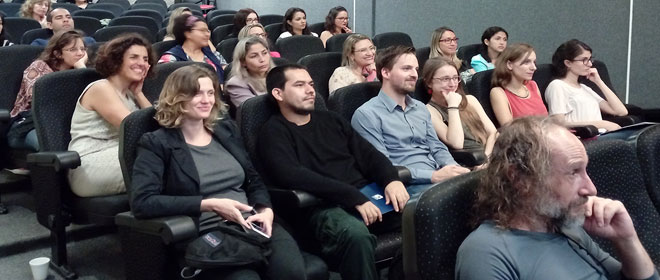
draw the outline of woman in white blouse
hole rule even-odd
[[[353,34],[346,39],[343,46],[342,61],[342,66],[335,70],[329,81],[329,91],[332,95],[336,89],[353,84],[376,80],[376,71],[375,62],[376,48],[370,38],[361,34]]]

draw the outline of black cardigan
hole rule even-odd
[[[137,157],[133,166],[132,185],[129,192],[130,203],[133,214],[138,218],[149,218],[161,216],[182,215],[199,216],[202,197],[199,190],[200,180],[193,158],[180,129],[176,128],[162,128],[153,132],[145,133],[140,139],[137,152]],[[245,175],[245,180],[242,186],[246,193],[250,205],[260,207],[271,207],[270,197],[265,186],[254,168],[239,136],[237,128],[234,122],[230,120],[220,120],[216,125],[212,134],[214,139],[221,143],[228,152],[233,155],[243,168]]]

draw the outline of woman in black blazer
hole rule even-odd
[[[273,279],[305,279],[303,259],[294,240],[284,229],[273,223],[274,216],[267,190],[250,162],[248,154],[243,146],[234,122],[228,119],[217,119],[224,104],[218,98],[218,83],[215,73],[201,66],[191,65],[176,70],[166,80],[158,104],[155,118],[163,128],[144,134],[140,141],[134,166],[130,199],[132,211],[137,218],[148,218],[173,215],[190,215],[199,222],[200,230],[217,223],[220,218],[233,222],[250,230],[252,222],[262,227],[265,234],[271,237],[271,254],[268,268],[262,271],[244,267],[208,271],[215,277],[226,279],[260,279],[261,275]],[[250,215],[254,208],[256,214]]]

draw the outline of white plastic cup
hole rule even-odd
[[[48,271],[50,260],[50,258],[46,257],[39,257],[31,260],[29,262],[33,277],[34,280],[42,280],[46,279],[48,275]]]

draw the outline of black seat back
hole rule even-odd
[[[33,41],[36,39],[49,39],[53,34],[53,33],[51,29],[43,28],[40,29],[36,29],[30,30],[24,33],[22,38],[21,40],[21,44],[28,45]]]
[[[12,41],[17,44],[21,43],[21,39],[24,33],[30,30],[38,29],[42,28],[40,24],[36,20],[29,18],[10,17],[6,17],[3,23],[3,27],[5,31],[10,37]]]
[[[317,37],[310,35],[298,35],[286,38],[282,38],[276,41],[276,48],[280,53],[282,57],[288,59],[289,61],[293,61],[297,62],[301,58],[307,55],[325,52],[325,49],[321,40]]]
[[[127,0],[100,0],[96,3],[98,4],[102,4],[107,3],[116,4],[120,6],[125,10],[127,10],[131,7],[131,3]]]
[[[419,67],[419,72],[421,75],[421,72],[424,68],[424,66],[426,62],[429,58],[430,54],[430,47],[424,47],[416,49],[416,56],[418,61]]]
[[[318,22],[320,23],[309,24],[308,27],[309,31],[315,33],[320,36],[323,31],[325,30],[324,26],[324,22]]]
[[[269,42],[274,43],[275,43],[283,31],[282,30],[282,22],[278,22],[280,23],[275,23],[267,25],[263,24],[265,30],[268,35],[267,35]],[[276,48],[271,50],[273,51],[277,51],[276,46],[273,46]]]
[[[660,125],[654,125],[643,130],[639,135],[637,139],[637,154],[649,194],[656,208],[660,210],[660,129]]]
[[[281,24],[283,23],[284,17],[283,15],[269,14],[265,14],[267,15],[261,15],[259,19],[259,22],[264,26],[265,26],[278,23]]]
[[[159,64],[152,67],[155,67],[153,75],[145,79],[143,87],[143,91],[146,98],[153,104],[157,101],[159,97],[165,82],[167,78],[172,72],[181,67],[189,65],[196,64],[200,66],[205,67],[214,72],[216,70],[209,64],[199,62],[185,61],[177,61],[173,62]]]
[[[0,4],[0,12],[4,13],[6,17],[18,17],[19,15],[20,8],[22,5],[22,3],[14,2],[10,3],[4,3]]]
[[[71,13],[72,13],[81,9],[73,3],[52,3],[52,9],[63,8],[67,10]]]
[[[153,3],[158,4],[167,9],[167,3],[163,0],[137,0],[134,4],[134,5],[146,3]]]
[[[117,26],[143,27],[149,31],[152,38],[151,42],[155,42],[155,34],[157,34],[160,28],[160,22],[156,22],[153,18],[146,16],[131,15],[129,16],[123,16],[113,19],[109,22],[108,27]]]
[[[156,57],[159,58],[167,51],[176,46],[176,41],[174,40],[171,40],[167,41],[162,41],[152,44],[152,48]]]
[[[368,82],[366,83],[360,83],[347,86],[336,90],[335,93],[328,98],[328,109],[336,112],[345,119],[350,122],[354,113],[361,105],[378,95],[381,87],[381,82]]]
[[[430,188],[421,194],[418,199],[409,203],[404,209],[402,226],[403,242],[403,266],[406,279],[454,279],[454,271],[457,251],[464,239],[469,235],[473,228],[470,226],[472,207],[475,197],[475,192],[479,184],[483,171],[477,171],[449,179]]]
[[[234,15],[238,12],[234,10],[211,10],[213,11],[209,11],[206,16],[206,19],[209,20],[219,15]]]
[[[130,9],[131,10],[148,10],[157,12],[161,17],[161,21],[164,16],[168,13],[167,7],[159,3],[137,3],[133,5],[132,5]]]
[[[236,38],[227,38],[219,43],[216,47],[216,50],[221,53],[221,54],[229,64],[233,61],[233,56],[234,50],[239,40]]]
[[[122,17],[127,16],[145,16],[151,18],[157,23],[158,27],[158,28],[162,28],[163,16],[159,11],[147,9],[133,9],[125,11],[122,15]],[[161,6],[157,4],[153,4],[151,5],[159,6]]]
[[[458,48],[457,53],[456,53],[458,58],[464,61],[467,61],[468,66],[469,65],[471,61],[472,57],[480,53],[482,48],[482,44],[470,44],[472,45],[466,45]]]
[[[0,109],[6,109],[10,110],[13,108],[15,100],[21,84],[24,70],[43,52],[44,48],[43,46],[36,46],[14,45],[0,48],[0,71],[0,81],[2,81],[2,86],[0,86]]]
[[[413,43],[412,40],[408,34],[401,32],[387,32],[385,33],[378,34],[373,37],[373,42],[376,47],[381,50],[391,46],[400,45],[413,47]]]
[[[169,11],[172,11],[176,9],[176,8],[183,7],[189,8],[192,11],[197,11],[201,13],[202,11],[199,5],[192,3],[187,3],[183,2],[185,3],[176,3],[169,6]]]
[[[350,33],[341,33],[343,34],[338,34],[334,35],[327,40],[326,43],[326,52],[337,52],[342,53],[343,51],[343,46],[346,39],[351,35],[353,34]]]
[[[71,15],[75,17],[82,16],[95,18],[99,20],[108,19],[112,19],[116,17],[116,15],[110,11],[105,10],[91,9],[92,10],[84,9],[86,10],[81,10],[73,12]],[[77,26],[77,24],[76,23],[77,28],[81,28]],[[88,35],[92,35],[93,33],[92,34],[88,34]]]
[[[218,44],[225,39],[227,39],[232,33],[234,26],[233,24],[228,24],[224,25],[221,25],[214,28],[211,35],[211,40],[214,45]]]
[[[76,29],[80,30],[84,32],[86,36],[93,36],[95,32],[103,27],[103,26],[98,18],[97,18],[86,16],[79,15],[79,16],[72,16]]]
[[[123,34],[130,33],[137,33],[142,36],[151,43],[155,42],[155,36],[156,32],[152,33],[150,30],[145,27],[139,26],[109,26],[104,28],[103,28],[94,33],[93,38],[98,42],[104,42],[109,41]]]
[[[493,71],[492,69],[490,70],[482,71],[474,74],[471,81],[468,83],[467,88],[469,89],[469,93],[476,97],[482,106],[486,114],[493,122],[496,127],[500,126],[494,113],[491,103],[490,98],[491,82]]]
[[[133,165],[137,156],[137,150],[138,142],[142,136],[145,133],[157,130],[160,126],[154,118],[156,111],[154,107],[150,107],[135,111],[125,117],[120,126],[119,137],[119,160],[127,192],[130,192],[133,167]]]
[[[87,8],[84,10],[101,10],[110,12],[115,16],[113,17],[118,17],[126,10],[131,6],[125,7],[120,4],[109,2],[105,3],[103,3],[89,4]],[[105,1],[109,1],[111,0],[107,0]]]
[[[217,15],[210,19],[207,19],[208,24],[208,28],[212,31],[217,27],[224,25],[233,24],[234,16],[235,15],[229,14],[224,14],[222,15]]]
[[[325,53],[320,53],[308,55],[300,59],[299,63],[306,66],[314,82],[314,86],[317,94],[321,96],[326,102],[329,95],[329,80],[335,69],[341,66],[341,53],[333,52],[323,52]]]

